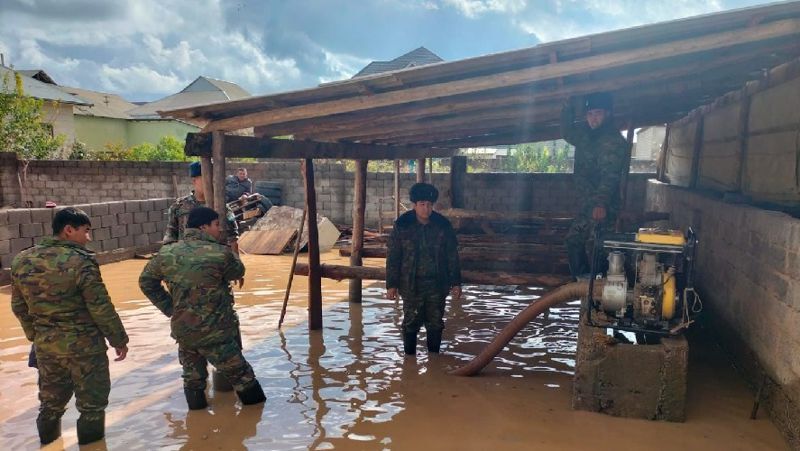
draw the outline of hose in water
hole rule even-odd
[[[589,292],[589,281],[580,281],[563,285],[545,294],[533,302],[521,312],[496,336],[494,340],[485,347],[478,356],[464,366],[452,371],[450,374],[460,376],[473,376],[479,372],[494,359],[522,328],[539,315],[556,305],[583,297]],[[603,281],[598,279],[593,285],[593,297],[598,300],[602,295]]]

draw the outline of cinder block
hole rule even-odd
[[[153,233],[157,231],[157,227],[155,222],[146,222],[141,225],[142,227],[142,233],[148,234]]]
[[[119,237],[127,235],[127,225],[117,225],[111,227],[111,238],[119,238]]]
[[[133,214],[133,223],[138,224],[140,224],[148,221],[148,212],[144,211],[140,211]]]
[[[20,238],[15,238],[10,240],[10,253],[15,255],[21,251],[30,247],[34,245],[33,238],[27,237]]]
[[[115,201],[117,202],[109,202],[108,205],[109,210],[109,214],[117,214],[124,213],[125,211],[125,202]]]
[[[106,240],[111,238],[110,227],[104,227],[100,228],[94,229],[93,228],[92,235],[93,240],[98,241]]]
[[[118,223],[116,215],[109,214],[101,217],[101,221],[100,226],[103,227],[110,227],[118,224]]]
[[[150,243],[148,235],[144,234],[139,234],[134,237],[134,243],[137,248],[140,248],[145,247],[150,245]]]
[[[31,222],[31,218],[30,209],[9,209],[8,212],[8,220],[9,224],[25,224]]]
[[[107,203],[100,203],[92,205],[91,212],[90,214],[93,216],[99,216],[101,217],[109,214],[109,207]]]
[[[133,222],[133,213],[127,212],[125,213],[121,213],[117,215],[117,220],[118,224],[123,225],[132,224]]]
[[[104,252],[111,251],[119,248],[118,242],[118,238],[110,238],[112,239],[104,240],[102,243],[102,247]]]
[[[49,224],[52,222],[53,214],[53,209],[49,208],[43,208],[39,209],[31,209],[31,222],[38,223]]]
[[[143,231],[143,224],[131,224],[129,225],[128,226],[128,235],[135,236],[141,234]]]
[[[0,255],[2,255],[9,254],[11,248],[10,244],[10,240],[0,240]]]
[[[43,224],[39,223],[32,223],[28,224],[20,224],[20,236],[23,238],[30,238],[44,235],[44,231]]]
[[[616,416],[683,422],[685,418],[685,405],[688,368],[688,343],[683,336],[663,338],[660,344],[640,345],[617,343],[605,334],[605,329],[587,326],[582,318],[580,325],[573,390],[572,405],[574,409],[605,413]]]
[[[139,201],[125,201],[124,203],[126,212],[139,212],[141,208],[140,203]]]
[[[157,222],[166,221],[167,217],[165,213],[165,212],[158,210],[152,210],[148,212],[148,221],[151,222]]]
[[[4,225],[0,226],[0,240],[8,240],[20,237],[20,225],[15,223]]]
[[[134,239],[131,235],[128,235],[120,237],[119,236],[118,245],[121,248],[132,248],[134,245]]]

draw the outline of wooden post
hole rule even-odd
[[[464,193],[464,188],[467,165],[467,156],[454,156],[451,159],[450,180],[451,208],[465,208]]]
[[[699,115],[694,138],[693,153],[691,172],[691,176],[689,186],[691,188],[696,188],[700,173],[701,151],[702,153],[704,130],[704,115]]]
[[[213,178],[212,183],[214,184],[213,199],[213,203],[207,194],[206,199],[206,204],[213,207],[220,217],[224,219],[227,215],[225,199],[225,186],[226,168],[224,152],[224,141],[225,137],[223,132],[212,132],[212,150],[213,168],[212,166]],[[227,228],[227,221],[219,221],[223,226],[223,230],[226,235],[231,232]]]
[[[364,237],[366,197],[367,160],[361,159],[356,161],[355,182],[355,190],[354,203],[352,215],[353,220],[352,239],[352,249],[350,259],[350,266],[362,266],[362,253]],[[357,303],[362,303],[362,279],[355,278],[350,280],[349,287],[349,296],[350,302]]]
[[[426,159],[424,158],[420,158],[418,159],[417,160],[417,165],[416,180],[418,183],[425,182],[425,167]]]
[[[213,166],[211,157],[202,156],[201,159],[201,172],[203,183],[204,200],[207,207],[214,208],[213,202],[214,202],[213,170]]]
[[[635,129],[631,120],[629,119],[626,138],[627,142],[626,158],[625,159],[626,163],[622,172],[621,177],[619,190],[620,198],[620,210],[624,211],[626,206],[627,196],[627,184],[630,171],[631,156]],[[618,234],[622,232],[622,216],[618,215],[615,226],[615,230]]]
[[[322,318],[322,303],[321,282],[322,274],[320,264],[320,257],[319,240],[317,222],[317,210],[313,160],[308,158],[303,161],[302,169],[304,177],[304,184],[306,196],[306,206],[308,222],[309,298],[309,304],[308,308],[309,316],[309,330],[317,330],[322,329],[323,325]]]
[[[393,193],[394,199],[394,203],[395,219],[399,218],[400,212],[400,160],[394,160],[394,189]]]
[[[736,181],[736,187],[739,193],[745,193],[744,184],[747,168],[748,139],[749,135],[749,117],[752,97],[748,94],[745,88],[742,95],[739,119],[738,131],[739,143],[739,155],[738,155],[740,166]]]

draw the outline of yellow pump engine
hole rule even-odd
[[[617,234],[595,239],[595,262],[602,261],[600,256],[607,253],[608,269],[593,268],[589,287],[587,318],[590,325],[628,331],[664,335],[673,335],[679,333],[693,322],[692,317],[701,311],[702,305],[693,285],[693,276],[695,253],[698,241],[691,227],[685,237],[681,231],[652,229],[641,229],[635,234]],[[594,281],[598,273],[605,273],[603,290],[601,299],[595,301],[591,296]],[[605,315],[598,315],[599,310]]]

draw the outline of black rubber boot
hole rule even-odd
[[[49,444],[57,439],[61,436],[61,418],[56,419],[37,419],[36,422],[41,445]]]
[[[254,380],[253,383],[248,386],[244,390],[237,392],[239,398],[243,405],[251,405],[260,403],[266,401],[266,397],[260,384],[257,380]]]
[[[233,386],[230,383],[220,372],[215,369],[212,372],[212,385],[216,393],[217,392],[229,392],[234,390]]]
[[[184,392],[187,402],[189,410],[197,410],[206,408],[208,406],[204,390],[196,390],[184,388]]]
[[[442,330],[437,331],[428,331],[426,339],[427,341],[427,348],[429,353],[440,353],[440,348],[442,336]]]
[[[77,421],[77,433],[79,446],[80,445],[88,444],[103,439],[104,435],[104,424],[105,416],[103,412],[98,419],[94,414],[93,417],[95,418],[87,419],[82,414]]]
[[[406,355],[415,355],[416,353],[417,337],[417,333],[405,333],[403,336],[404,351]]]

